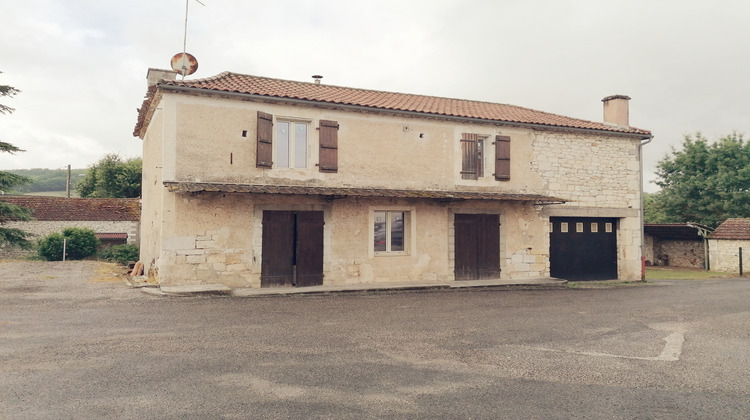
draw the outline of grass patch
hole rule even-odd
[[[128,268],[119,264],[104,262],[98,262],[98,265],[95,270],[96,276],[95,278],[88,280],[92,282],[121,282],[127,274]]]
[[[646,267],[646,279],[649,280],[665,279],[674,280],[695,280],[715,278],[720,278],[735,277],[738,275],[730,273],[707,271],[698,269],[667,267]]]

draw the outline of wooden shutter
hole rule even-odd
[[[336,121],[320,120],[319,133],[319,171],[335,173],[338,169],[337,157],[338,145],[338,133],[339,125]]]
[[[462,179],[478,179],[477,156],[477,147],[478,135],[473,133],[462,133],[461,143],[462,157],[462,168],[461,173]]]
[[[256,163],[256,167],[261,168],[272,168],[272,161],[273,147],[272,143],[273,131],[273,115],[258,111],[257,122],[257,140]]]
[[[510,180],[510,137],[508,136],[497,135],[495,142],[495,180]]]

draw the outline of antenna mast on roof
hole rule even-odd
[[[181,74],[183,81],[185,76],[193,74],[197,70],[198,66],[196,58],[186,52],[187,31],[189,6],[190,0],[186,0],[183,46],[183,52],[173,56],[171,62],[173,70]],[[194,0],[200,5],[204,6],[206,5],[199,0]]]

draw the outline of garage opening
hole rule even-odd
[[[311,286],[323,284],[323,238],[324,216],[322,211],[263,211],[261,282],[261,287],[274,287]]]
[[[550,248],[550,276],[557,278],[580,281],[585,280],[602,280],[617,279],[617,218],[593,218],[551,217]]]

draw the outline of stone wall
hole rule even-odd
[[[139,222],[135,221],[30,221],[26,222],[9,222],[3,225],[8,228],[17,228],[33,234],[31,240],[34,241],[52,233],[59,232],[69,227],[89,228],[93,230],[97,233],[127,233],[127,244],[139,244]],[[0,248],[0,258],[24,258],[36,254],[36,250],[23,250],[15,247]]]
[[[646,240],[644,254],[647,264],[658,266],[665,266],[695,268],[704,268],[705,258],[705,254],[703,241],[662,239],[647,235]]]
[[[727,240],[709,239],[709,253],[710,267],[711,271],[715,271],[733,273],[739,273],[739,248],[743,248],[743,270],[744,274],[750,271],[750,241],[746,240]]]
[[[147,270],[154,272],[162,285],[220,283],[232,287],[260,287],[261,262],[263,258],[262,235],[262,214],[267,210],[324,211],[324,248],[323,257],[324,285],[338,285],[357,283],[446,281],[453,279],[454,213],[491,213],[500,215],[500,276],[507,279],[544,277],[549,274],[548,231],[539,211],[532,204],[472,202],[449,204],[420,200],[378,198],[325,200],[317,197],[257,196],[246,194],[203,193],[199,194],[174,194],[177,219],[174,236],[164,237],[159,261],[146,262]],[[407,251],[401,255],[377,255],[373,249],[373,214],[376,209],[409,212],[405,241]]]
[[[544,181],[546,194],[567,199],[570,206],[621,208],[639,209],[641,205],[640,198],[640,185],[638,153],[638,141],[614,137],[575,134],[538,132],[533,141],[533,158],[529,166],[541,175]]]
[[[547,208],[566,209],[568,217],[618,217],[618,267],[620,279],[640,279],[641,265],[640,183],[637,139],[605,134],[587,134],[408,116],[173,94],[164,94],[144,140],[143,239],[141,258],[150,273],[164,284],[222,282],[232,287],[259,287],[261,256],[262,209],[324,209],[326,220],[326,259],[324,265],[326,284],[387,281],[427,281],[453,278],[452,215],[456,212],[494,212],[502,217],[500,254],[503,278],[549,276],[549,224]],[[235,194],[178,194],[166,191],[163,181],[344,187],[358,187],[451,190],[464,189],[560,197],[566,204],[542,207],[516,202],[480,202],[446,203],[436,200],[363,199]],[[306,168],[282,168],[262,169],[255,166],[257,111],[272,114],[276,120],[292,119],[309,124]],[[374,258],[368,248],[372,206],[404,206],[416,219],[412,255]],[[338,121],[338,173],[322,173],[317,166],[319,142],[316,128],[321,120]],[[461,179],[461,133],[474,133],[485,139],[484,176],[474,179]],[[494,136],[511,136],[511,178],[505,182],[494,179]]]

